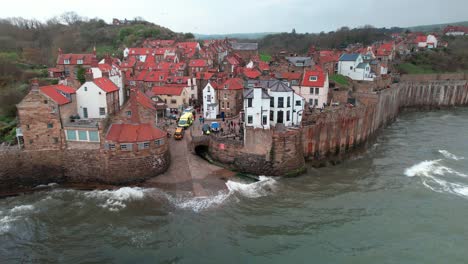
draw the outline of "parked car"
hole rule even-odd
[[[220,131],[220,124],[217,122],[212,122],[210,126],[211,131],[214,132],[215,132],[215,133]]]
[[[175,132],[174,135],[174,139],[179,140],[183,139],[184,133],[184,131],[185,133],[184,128],[180,127],[178,127]]]

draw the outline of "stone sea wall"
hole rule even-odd
[[[303,128],[304,157],[318,166],[322,166],[331,163],[339,162],[369,140],[381,128],[386,126],[394,120],[402,109],[408,108],[425,109],[434,109],[457,106],[468,105],[468,89],[467,80],[438,80],[446,76],[433,76],[406,77],[406,79],[413,79],[419,81],[407,81],[394,84],[387,89],[372,93],[354,93],[353,95],[360,103],[355,107],[342,107],[329,112],[306,116]]]
[[[112,155],[101,150],[44,150],[36,151],[14,150],[0,151],[0,192],[6,192],[19,189],[32,187],[53,182],[57,183],[96,184],[103,184],[122,185],[140,182],[146,179],[153,177],[166,171],[170,163],[170,156],[166,146],[154,153],[119,155]]]

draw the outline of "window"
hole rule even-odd
[[[210,92],[210,86],[207,87],[207,92]]]
[[[270,121],[273,121],[274,119],[274,111],[270,111]]]
[[[88,141],[88,138],[87,131],[82,130],[78,130],[78,140],[81,141]]]
[[[87,87],[85,85],[84,90],[85,92],[88,91]]]
[[[301,106],[301,100],[297,100],[295,104],[297,106]]]
[[[157,139],[159,140],[155,140],[154,142],[156,146],[162,146],[164,143],[164,139]]]
[[[227,109],[230,109],[230,105],[228,101],[227,104]]]
[[[316,76],[310,76],[309,79],[309,81],[317,81],[318,77]]]
[[[254,107],[252,106],[253,104],[253,99],[252,98],[248,98],[248,102],[247,106],[250,107]]]
[[[227,99],[227,93],[224,93],[224,99]]]
[[[254,116],[250,115],[247,117],[248,121],[247,119],[248,124],[252,124],[253,122],[253,117]]]
[[[315,105],[318,106],[318,99],[314,99]]]
[[[47,126],[47,128],[50,128],[48,129],[53,128],[53,124],[52,123],[48,123]]]
[[[177,100],[175,99],[171,99],[171,104],[176,104],[177,102]]]
[[[291,98],[289,97],[287,97],[287,107],[291,107]]]
[[[150,143],[148,142],[141,142],[143,143],[138,143],[138,149],[141,150],[145,149],[149,149]]]
[[[101,116],[106,115],[106,113],[105,108],[101,107],[99,109],[99,113]]]
[[[124,143],[120,145],[120,149],[123,151],[132,151],[133,147],[133,144],[129,143]]]
[[[278,97],[278,108],[283,108],[284,106],[284,97]]]
[[[84,118],[88,118],[88,112],[86,107],[84,107],[83,110],[83,116]]]
[[[83,64],[83,60],[82,59],[78,59],[77,62],[77,64]]]
[[[115,148],[115,144],[111,143],[107,143],[109,144],[105,144],[105,149],[114,151],[116,147]]]
[[[58,144],[59,140],[57,137],[55,137],[53,138],[54,144]]]
[[[76,130],[66,130],[66,137],[68,141],[76,141],[77,139],[76,134]]]
[[[353,70],[353,66],[350,66],[350,70]]]
[[[312,105],[310,106],[315,105],[313,103],[313,99],[309,99],[309,105]]]
[[[270,100],[270,107],[274,107],[275,106],[274,101],[274,97],[271,97]]]
[[[319,93],[319,88],[315,88],[315,94],[318,95]]]
[[[225,106],[224,102],[221,102],[221,107],[223,110]]]
[[[88,131],[89,135],[89,141],[92,142],[99,142],[99,136],[97,131]]]
[[[286,114],[286,121],[290,121],[290,111],[287,111]]]
[[[263,117],[262,115],[262,123],[263,125],[267,125],[268,118],[266,118],[268,117],[264,115]]]
[[[310,88],[310,94],[313,94],[314,92],[314,88]]]
[[[206,95],[207,102],[211,102],[211,97],[209,94],[207,97]]]
[[[44,100],[44,104],[48,104],[48,100]]]
[[[127,111],[126,114],[128,117],[132,116],[132,111]]]
[[[70,64],[70,60],[68,59],[64,59],[64,64]]]

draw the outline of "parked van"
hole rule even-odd
[[[180,118],[178,124],[179,127],[187,128],[191,126],[193,122],[193,114],[190,112],[186,112],[188,113],[184,113]]]
[[[179,140],[183,139],[184,133],[184,129],[182,127],[178,127],[177,129],[176,127],[176,130],[174,134],[174,138],[175,140]]]

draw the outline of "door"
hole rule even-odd
[[[277,116],[277,123],[283,123],[284,116],[284,112],[282,111],[278,111]]]
[[[86,118],[84,119],[88,118],[88,111],[86,107],[84,107],[83,110],[83,118]]]

